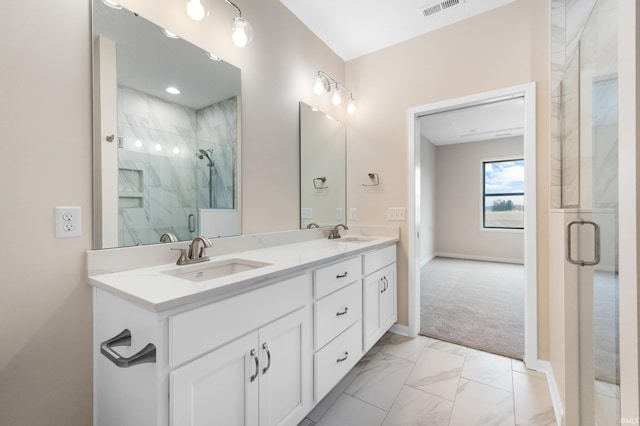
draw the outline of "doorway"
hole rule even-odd
[[[428,115],[511,99],[521,98],[524,105],[523,158],[527,165],[524,178],[525,184],[524,203],[527,207],[524,213],[524,330],[524,362],[533,369],[537,361],[537,297],[536,254],[536,196],[535,183],[536,172],[535,157],[536,151],[535,122],[535,83],[522,85],[415,107],[409,110],[408,118],[409,188],[410,193],[408,214],[409,222],[409,335],[416,336],[420,329],[420,271],[421,267],[420,252],[423,239],[428,238],[428,227],[422,227],[423,210],[427,206],[421,206],[420,198],[421,192],[421,170],[420,117]]]

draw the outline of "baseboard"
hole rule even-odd
[[[523,259],[504,258],[485,256],[481,256],[466,254],[449,253],[437,252],[433,257],[444,257],[460,259],[469,260],[474,260],[483,261],[504,263],[517,264],[525,264]]]
[[[409,336],[409,329],[407,326],[398,324],[393,324],[389,330],[389,331],[394,333],[397,334],[405,336]]]
[[[428,257],[420,262],[420,266],[423,267],[430,262],[436,257],[436,255],[432,255]]]
[[[557,425],[561,426],[564,425],[564,409],[551,364],[549,361],[537,360],[534,367],[539,371],[544,372],[547,378],[547,382],[550,393]]]

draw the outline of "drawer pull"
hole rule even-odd
[[[345,351],[344,356],[337,359],[336,362],[339,363],[344,361],[347,360],[349,353],[348,355],[348,351]]]
[[[337,311],[336,316],[341,316],[347,314],[348,310],[348,307],[346,307],[345,306],[344,311],[340,312],[338,312]]]
[[[250,378],[250,382],[254,382],[258,375],[260,370],[259,367],[259,361],[254,349],[252,349],[250,353],[250,356],[254,359],[255,363],[255,372]]]
[[[262,373],[263,375],[266,374],[270,367],[271,363],[271,355],[268,346],[266,342],[264,342],[262,348],[266,351],[267,357],[267,365],[264,369],[263,367]]]
[[[345,273],[336,275],[336,278],[339,279],[347,277],[348,273],[349,272],[343,272]]]
[[[156,363],[156,346],[150,343],[145,346],[145,347],[135,354],[129,357],[124,357],[111,348],[117,346],[131,346],[131,334],[130,330],[126,329],[117,335],[101,343],[100,348],[102,354],[117,366],[121,368],[128,368],[138,364],[147,363]]]

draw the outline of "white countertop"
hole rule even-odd
[[[357,255],[366,251],[387,246],[398,241],[398,236],[378,236],[369,241],[347,242],[323,238],[302,242],[212,256],[208,262],[179,266],[174,263],[90,276],[89,281],[90,285],[120,296],[153,312],[160,312],[198,301],[220,297],[242,291],[245,288],[259,285],[281,277],[291,276],[329,262],[337,261],[343,258]],[[240,259],[268,263],[269,265],[205,281],[195,282],[164,273],[181,268],[205,268],[212,263],[229,259]]]

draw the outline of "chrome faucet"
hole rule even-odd
[[[160,238],[160,242],[164,243],[173,242],[177,242],[178,240],[174,233],[168,232],[163,234],[162,234]]]
[[[208,238],[201,236],[197,236],[190,244],[188,250],[179,248],[172,248],[172,250],[180,250],[180,255],[176,263],[178,265],[184,265],[203,262],[208,261],[209,257],[205,256],[205,248],[209,248],[212,247],[212,244]]]
[[[347,225],[345,224],[337,224],[330,232],[328,238],[329,239],[337,239],[341,238],[341,236],[339,232],[339,228],[341,227],[345,230],[349,229]]]
[[[315,228],[319,228],[319,225],[316,223],[312,223],[314,222],[310,223],[305,227],[308,229]]]

